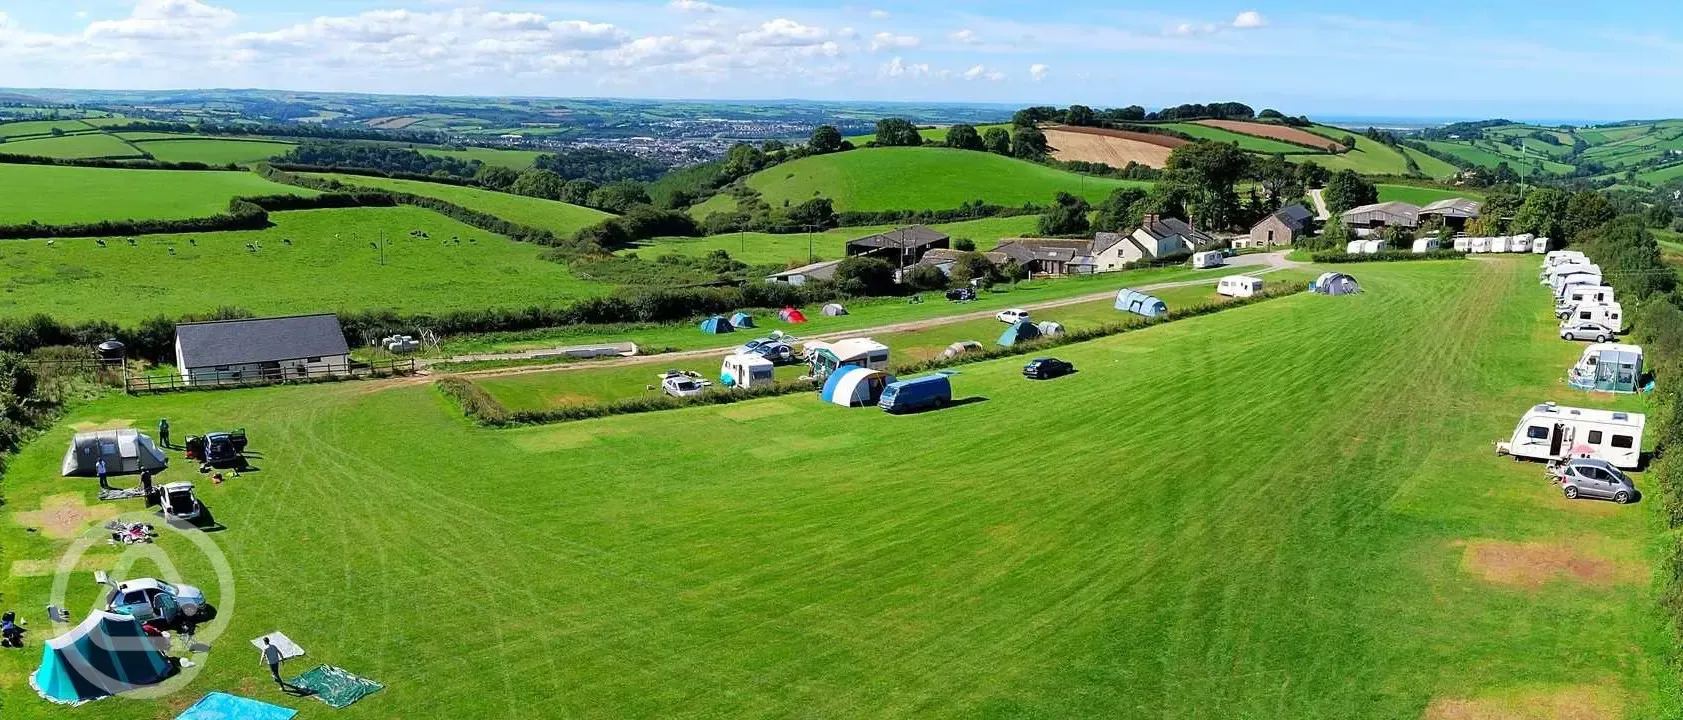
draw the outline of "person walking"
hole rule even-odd
[[[96,462],[95,468],[98,479],[99,485],[101,489],[111,489],[107,481],[107,465],[104,459],[100,458]]]
[[[268,666],[275,683],[284,689],[288,686],[282,679],[279,671],[279,667],[282,661],[282,654],[279,648],[273,645],[268,637],[263,637],[262,659]]]
[[[158,431],[161,445],[168,450],[173,448],[170,441],[170,427],[167,418],[164,418],[159,421]]]

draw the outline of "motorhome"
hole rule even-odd
[[[1594,272],[1584,271],[1554,275],[1550,282],[1553,294],[1557,301],[1572,287],[1579,286],[1599,286],[1604,284],[1602,276],[1598,271]]]
[[[1581,303],[1575,307],[1565,321],[1570,322],[1594,322],[1605,326],[1616,333],[1624,333],[1622,322],[1622,307],[1618,302],[1593,304]]]
[[[1218,283],[1217,290],[1218,294],[1230,297],[1250,297],[1263,290],[1264,282],[1259,278],[1241,275],[1223,277]]]
[[[825,379],[838,368],[848,366],[877,370],[887,370],[889,363],[889,347],[868,338],[850,338],[831,343],[812,342],[807,344],[806,352],[811,378]]]
[[[1645,416],[1639,413],[1564,407],[1551,402],[1534,406],[1524,415],[1507,441],[1497,443],[1497,453],[1530,460],[1553,461],[1571,457],[1586,456],[1604,460],[1622,469],[1634,469],[1640,466]]]
[[[1615,302],[1615,294],[1612,287],[1603,285],[1575,285],[1567,288],[1557,303],[1556,314],[1558,318],[1566,318],[1576,306],[1583,303],[1594,304],[1610,303]]]

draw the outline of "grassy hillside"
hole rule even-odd
[[[238,164],[252,163],[284,154],[295,147],[295,143],[262,140],[207,138],[179,138],[139,140],[133,143],[158,160],[169,162],[200,162],[213,165]]]
[[[232,197],[291,193],[313,195],[313,192],[274,183],[247,172],[200,172],[87,168],[0,164],[0,196],[8,200],[0,203],[0,224],[28,223],[59,224],[121,219],[172,219],[209,216],[225,212]]]
[[[1559,376],[1581,348],[1559,341],[1529,260],[1362,266],[1365,295],[1337,299],[1305,295],[1058,350],[1082,372],[1044,384],[1022,379],[1020,357],[967,366],[953,380],[960,406],[906,417],[822,405],[809,393],[732,405],[502,431],[471,427],[432,386],[370,383],[103,399],[82,407],[8,464],[7,511],[30,512],[58,493],[93,505],[93,482],[56,476],[71,424],[170,420],[180,433],[245,426],[263,469],[200,491],[229,530],[212,536],[238,577],[238,607],[189,692],[163,700],[103,701],[74,711],[89,720],[169,716],[202,691],[226,690],[319,714],[314,700],[286,696],[268,682],[245,640],[281,627],[310,651],[288,671],[328,662],[386,684],[343,717],[904,717],[1397,718],[1514,717],[1503,708],[1572,708],[1577,717],[1667,717],[1677,712],[1670,633],[1653,570],[1666,521],[1658,500],[1627,507],[1562,499],[1536,466],[1491,457],[1489,446],[1531,402],[1604,402],[1563,389]],[[58,558],[69,542],[0,523],[8,567],[0,591],[36,623],[54,582],[9,561]],[[10,714],[52,715],[22,680],[40,654],[0,653],[0,695]],[[159,544],[186,578],[220,596],[210,564],[171,533]],[[96,591],[89,567],[70,574],[68,607],[87,608]],[[441,633],[439,618],[473,617],[472,632]],[[1259,373],[1258,358],[1294,358]],[[161,481],[195,474],[176,466]]]
[[[820,259],[839,259],[845,254],[845,241],[892,229],[892,226],[838,228],[809,236],[805,234],[784,235],[764,233],[725,234],[701,238],[659,238],[648,241],[627,252],[637,252],[645,258],[674,252],[683,255],[700,256],[717,249],[725,249],[733,258],[752,264],[805,263],[809,257],[809,246],[813,257]],[[992,218],[931,226],[955,238],[970,238],[980,250],[990,249],[1002,238],[1035,235],[1039,219],[1038,214],[1014,217]]]
[[[1309,129],[1315,133],[1337,140],[1349,135],[1356,140],[1356,147],[1345,153],[1334,155],[1313,155],[1290,158],[1295,161],[1314,163],[1335,172],[1346,169],[1351,169],[1363,174],[1390,174],[1405,175],[1409,172],[1406,160],[1396,149],[1357,133],[1329,126],[1315,126]]]
[[[475,147],[460,149],[426,147],[418,150],[425,155],[444,157],[453,157],[464,161],[478,160],[487,165],[504,167],[518,171],[522,171],[531,167],[538,158],[546,153],[536,151],[496,149]]]
[[[59,130],[67,133],[81,131],[87,131],[91,129],[90,125],[78,120],[41,120],[39,121],[24,121],[0,123],[0,138],[5,138],[40,135],[47,135],[54,130]]]
[[[1380,202],[1400,201],[1422,206],[1440,200],[1452,198],[1465,198],[1483,201],[1484,195],[1476,191],[1463,189],[1448,190],[1407,185],[1377,184]]]
[[[112,135],[100,133],[87,133],[54,137],[43,137],[8,141],[0,145],[0,153],[71,159],[98,158],[123,158],[142,157],[143,153],[133,146]]]
[[[1307,153],[1312,151],[1302,146],[1190,122],[1157,124],[1152,127],[1176,131],[1196,138],[1237,144],[1243,150],[1262,153]]]
[[[517,307],[557,303],[573,296],[606,292],[609,287],[573,278],[564,265],[538,258],[541,248],[487,233],[422,208],[400,207],[302,211],[271,213],[274,227],[261,231],[145,236],[133,247],[111,238],[102,249],[92,239],[28,240],[6,241],[0,256],[0,317],[41,312],[68,319],[131,322],[158,314],[177,315],[233,305],[264,315],[356,309],[389,308],[412,312],[439,312],[454,308]],[[387,243],[383,259],[373,245],[384,231]],[[408,232],[419,229],[431,234],[431,239],[412,239]]]
[[[998,204],[1050,203],[1056,192],[1064,191],[1098,201],[1115,188],[1125,186],[1149,187],[1148,183],[1082,176],[994,154],[936,148],[874,148],[805,158],[766,169],[749,177],[747,182],[773,206],[793,205],[818,196],[832,198],[837,211],[857,210],[948,209],[979,199]]]
[[[561,236],[567,236],[612,216],[607,213],[592,209],[553,201],[474,188],[437,183],[352,175],[331,175],[319,174],[313,176],[337,180],[348,185],[390,190],[437,198],[494,215],[513,222],[535,228],[548,229]]]
[[[1455,165],[1412,148],[1402,147],[1399,150],[1405,155],[1413,159],[1424,175],[1437,179],[1446,179],[1456,177],[1460,171]]]
[[[939,127],[922,128],[918,131],[924,140],[934,142],[945,142],[951,126],[941,126]],[[1002,128],[1009,132],[1014,126],[1009,123],[974,125],[979,134],[984,133],[993,128]],[[871,134],[848,136],[845,139],[859,146],[863,146],[867,142],[874,141],[876,136]]]

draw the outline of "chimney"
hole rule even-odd
[[[1160,220],[1160,215],[1156,213],[1147,213],[1143,215],[1142,224],[1148,227],[1157,224]]]

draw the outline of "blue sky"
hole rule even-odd
[[[1323,116],[1504,117],[1601,120],[1683,116],[1683,2],[1630,0],[1593,6],[1556,0],[1416,0],[1410,3],[1214,1],[900,2],[821,3],[804,0],[681,0],[550,2],[531,0],[294,0],[284,3],[243,0],[0,0],[0,86],[141,89],[220,87],[437,94],[934,101],[1156,106],[1223,99]]]

